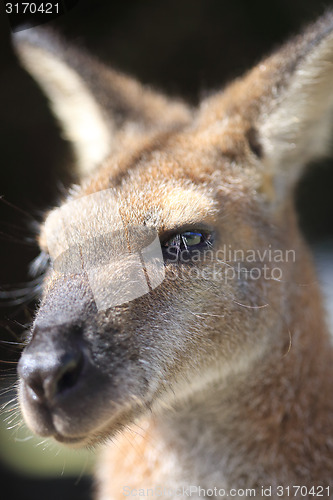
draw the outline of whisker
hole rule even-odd
[[[31,215],[32,214],[19,207],[10,202],[3,197],[5,196],[0,196],[0,201],[4,204],[5,204],[14,210],[20,213],[35,223],[38,223],[38,220]]]
[[[239,302],[234,299],[232,299],[233,302],[238,305],[245,308],[252,309],[260,309],[268,307],[269,305],[268,303],[261,305],[250,305],[244,304]]]
[[[17,407],[18,407],[18,404],[16,396],[15,398],[13,398],[7,402],[2,405],[1,410],[7,409],[7,405],[8,406],[13,403],[15,402]],[[13,406],[11,409],[14,408]]]
[[[75,486],[79,484],[83,477],[87,469],[88,463],[88,456],[86,456],[85,459],[84,463],[83,463],[79,474],[74,484],[75,484]]]
[[[29,441],[35,437],[33,435],[29,435],[24,438],[20,438],[16,437],[14,439],[15,442],[25,442]]]
[[[22,346],[25,344],[21,342],[17,342],[2,340],[0,340],[0,343],[5,344],[16,346]],[[10,333],[12,333],[9,328]]]
[[[217,317],[222,318],[226,316],[223,314],[216,314],[204,312],[197,313],[192,311],[189,311],[189,312],[197,317],[204,316]]]
[[[30,241],[30,239],[26,238],[25,239],[19,238],[9,234],[2,231],[0,231],[0,236],[2,240],[12,242],[16,244],[30,246],[36,246],[36,242],[33,240]]]

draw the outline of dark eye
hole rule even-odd
[[[167,240],[161,243],[163,254],[165,259],[171,261],[182,261],[186,262],[193,258],[194,254],[198,254],[204,250],[212,246],[212,234],[206,231],[196,230],[191,231],[187,231],[180,233],[174,235]]]
[[[32,276],[39,276],[45,273],[50,266],[52,265],[52,261],[50,256],[44,251],[40,251],[42,252],[31,262],[29,271]]]

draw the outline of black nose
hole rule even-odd
[[[33,399],[41,401],[52,402],[59,397],[71,392],[78,383],[84,364],[84,357],[83,352],[77,345],[59,349],[53,346],[44,350],[37,347],[30,349],[28,348],[22,355],[18,365],[18,372],[21,380],[29,391]]]

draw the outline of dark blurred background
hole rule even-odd
[[[68,13],[50,23],[68,38],[85,47],[102,60],[171,95],[180,95],[195,104],[207,90],[222,88],[229,81],[250,67],[291,35],[298,32],[303,25],[317,17],[332,3],[315,0],[126,0],[114,2],[107,0],[80,0]],[[28,265],[39,253],[34,243],[36,226],[44,211],[54,203],[70,179],[66,167],[71,163],[71,152],[49,110],[46,100],[30,77],[19,67],[10,44],[10,28],[2,2],[0,8],[0,246],[0,316],[1,339],[7,343],[0,344],[0,385],[7,388],[15,379],[15,365],[20,351],[15,344],[33,314],[34,302],[11,297],[13,304],[8,303],[8,290],[26,287]],[[2,490],[7,491],[12,500],[62,499],[91,498],[91,482],[86,476],[77,480],[81,473],[72,471],[57,465],[53,471],[48,469],[38,478],[39,465],[32,469],[32,473],[18,465],[12,469],[12,463],[29,462],[30,447],[15,448],[15,443],[5,445],[6,438],[0,436],[0,478]],[[325,161],[310,169],[297,190],[296,198],[304,234],[313,245],[333,238],[333,174],[332,161]],[[4,403],[15,395],[13,390],[1,396]],[[25,456],[19,461],[20,450]]]

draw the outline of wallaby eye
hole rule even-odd
[[[30,267],[30,274],[35,277],[36,276],[40,276],[46,272],[47,270],[51,265],[51,259],[48,253],[42,250],[38,256],[31,262]]]
[[[170,238],[161,243],[163,254],[166,259],[172,261],[187,261],[196,253],[208,248],[212,246],[212,234],[206,231],[198,230],[194,230],[190,231],[187,231],[180,233],[174,235]]]

